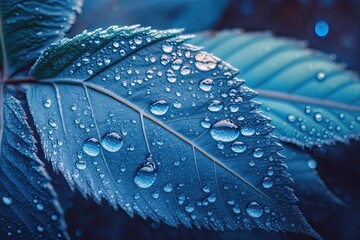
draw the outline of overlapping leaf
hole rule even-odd
[[[74,22],[75,14],[80,11],[82,0],[56,0],[36,1],[32,0],[28,1],[16,0],[2,0],[0,4],[0,63],[2,75],[8,77],[22,70],[28,70],[32,64],[40,54],[42,50],[46,48],[48,44],[58,39],[64,35],[64,32],[68,30],[70,25]]]
[[[266,115],[272,118],[272,123],[277,128],[274,132],[281,140],[294,143],[298,145],[310,147],[316,145],[330,144],[336,141],[347,142],[350,137],[358,139],[360,132],[360,84],[358,76],[346,70],[328,57],[305,48],[302,44],[285,39],[273,37],[265,33],[246,33],[239,31],[230,31],[217,34],[202,34],[191,42],[205,47],[204,49],[217,55],[242,71],[239,76],[247,80],[248,86],[258,92],[258,98],[262,103],[262,109]]]
[[[115,27],[79,35],[72,39],[66,39],[46,50],[34,67],[32,73],[35,78],[43,80],[28,87],[27,99],[47,158],[63,173],[70,184],[98,201],[104,197],[115,207],[120,206],[131,215],[135,212],[144,217],[150,217],[156,221],[162,220],[171,225],[183,224],[220,230],[225,229],[245,229],[260,228],[270,231],[293,231],[318,236],[306,222],[295,204],[296,200],[290,187],[291,181],[282,162],[282,156],[277,153],[280,148],[276,141],[269,133],[273,128],[267,124],[270,120],[256,111],[257,103],[251,100],[256,95],[249,88],[242,86],[243,82],[233,76],[238,72],[217,58],[194,47],[182,43],[189,36],[179,36],[179,31],[157,31],[135,26],[122,28]]]
[[[32,131],[27,124],[25,114],[18,100],[9,95],[5,95],[4,108],[4,114],[5,122],[1,146],[0,169],[0,239],[69,239],[66,232],[62,209],[56,199],[56,195],[50,183],[50,180],[43,167],[43,163],[37,158],[36,153],[35,140],[32,135]]]

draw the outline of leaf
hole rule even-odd
[[[335,63],[328,57],[308,49],[304,48],[302,44],[286,39],[273,37],[266,33],[246,33],[239,31],[227,31],[216,34],[202,34],[191,42],[204,46],[205,50],[213,53],[241,70],[240,78],[245,78],[247,84],[259,94],[258,100],[262,102],[262,109],[272,120],[272,124],[277,128],[273,133],[283,141],[307,147],[326,144],[331,144],[336,141],[347,142],[351,138],[359,139],[360,131],[360,85],[359,78],[339,65]]]
[[[95,29],[101,27],[106,27],[114,23],[121,25],[145,24],[159,29],[174,28],[184,28],[189,32],[199,31],[213,28],[221,19],[223,14],[229,5],[231,1],[227,0],[174,0],[170,1],[164,0],[139,0],[135,1],[129,0],[107,0],[103,1],[93,0],[87,0],[82,13],[77,20],[72,32],[77,33],[87,29]],[[97,16],[95,19],[93,16]]]
[[[28,1],[16,0],[2,0],[0,4],[0,65],[3,78],[11,76],[24,68],[29,68],[31,65],[41,53],[44,48],[50,43],[62,37],[74,21],[76,13],[80,12],[80,8],[82,4],[82,0],[58,0],[36,1],[32,0]]]
[[[25,113],[19,101],[8,94],[4,95],[4,119],[5,121],[1,146],[0,169],[0,239],[68,239],[65,223],[63,217],[63,211],[58,202],[57,197],[51,185],[50,180],[43,167],[43,164],[36,155],[37,150],[35,146],[35,140],[32,136],[33,133],[26,121]]]
[[[346,206],[346,204],[329,190],[319,176],[316,170],[317,162],[307,153],[302,150],[298,149],[293,146],[286,144],[281,152],[283,154],[287,157],[286,161],[285,161],[288,167],[288,171],[294,180],[294,189],[300,201],[300,205],[304,208],[309,208],[314,207],[319,208],[328,209],[332,208],[337,205],[340,206]]]
[[[156,221],[162,220],[173,227],[179,225],[203,227],[215,230],[260,228],[269,231],[289,231],[318,236],[306,222],[295,203],[296,199],[290,186],[291,182],[281,156],[277,152],[281,147],[269,133],[273,128],[268,124],[270,120],[256,111],[257,103],[251,100],[255,95],[253,91],[242,85],[243,81],[233,78],[237,71],[219,59],[192,46],[181,44],[191,36],[181,36],[179,30],[158,31],[136,26],[120,28],[115,26],[107,29],[81,34],[71,39],[66,39],[48,48],[33,67],[32,75],[42,81],[28,86],[27,99],[46,156],[64,175],[70,185],[78,187],[84,195],[90,196],[99,202],[103,197],[114,207],[120,206],[129,214],[137,213],[144,218],[148,217]],[[263,178],[268,178],[268,168],[273,168],[272,187],[263,188]]]

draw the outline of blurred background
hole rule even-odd
[[[360,69],[360,0],[200,0],[85,0],[83,12],[69,33],[70,37],[85,30],[93,30],[99,27],[107,27],[111,25],[126,25],[139,24],[159,29],[176,28],[185,28],[186,33],[194,33],[207,30],[216,31],[233,28],[241,28],[247,31],[271,31],[274,35],[297,39],[307,42],[309,47],[331,54],[340,63],[344,64],[349,69],[358,73]],[[172,228],[165,225],[143,220],[138,217],[130,218],[122,210],[114,211],[105,202],[100,206],[84,198],[77,192],[71,192],[62,178],[54,175],[55,184],[65,210],[69,231],[73,239],[102,239],[106,240],[133,239],[251,239],[283,240],[307,239],[307,237],[288,233],[243,232],[229,233],[219,233],[203,230],[192,230],[184,228]],[[359,239],[360,233],[360,191],[358,185],[360,181],[360,141],[354,141],[349,145],[339,144],[335,146],[327,147],[326,152],[309,151],[318,161],[317,169],[321,177],[332,191],[349,205],[345,207],[331,209],[302,209],[305,215],[313,227],[325,239],[339,239],[352,240]]]

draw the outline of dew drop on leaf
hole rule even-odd
[[[247,147],[243,142],[234,142],[231,146],[231,150],[236,153],[241,153],[245,151]]]
[[[12,198],[10,197],[5,197],[7,196],[3,197],[2,196],[2,200],[5,205],[10,205],[12,202]]]
[[[271,179],[272,178],[266,177],[264,178],[263,179],[262,183],[263,187],[267,189],[267,188],[271,188],[273,185],[273,183]]]
[[[157,176],[157,172],[155,163],[152,161],[148,161],[147,159],[147,161],[141,164],[134,177],[134,181],[138,187],[143,188],[147,188],[151,187],[156,180]]]
[[[216,59],[210,55],[206,53],[202,52],[200,53],[198,53],[195,57],[196,62],[195,63],[196,68],[202,71],[208,71],[213,69],[216,67],[217,63]]]
[[[321,114],[320,113],[316,113],[314,116],[315,121],[320,122],[321,122],[323,118]]]
[[[212,112],[216,112],[220,111],[223,107],[223,103],[219,100],[213,100],[208,106],[208,110]]]
[[[210,128],[211,124],[210,121],[208,117],[205,117],[200,123],[202,127],[207,129]]]
[[[87,155],[95,157],[96,156],[100,153],[100,146],[99,141],[95,138],[88,138],[84,143],[82,147],[83,150]]]
[[[45,108],[50,108],[52,104],[51,99],[48,98],[44,100],[43,105]]]
[[[319,71],[316,75],[316,79],[319,81],[321,81],[325,79],[326,77],[326,76],[325,72],[320,71],[320,73]]]
[[[155,115],[163,115],[168,111],[169,107],[169,106],[165,100],[158,100],[150,105],[150,112],[154,114]]]
[[[255,158],[259,158],[263,156],[264,152],[261,148],[256,148],[253,153],[253,155]]]
[[[210,91],[212,89],[213,85],[213,79],[208,78],[203,80],[199,83],[199,88],[204,91]]]
[[[110,152],[117,152],[121,148],[123,144],[123,140],[121,136],[117,133],[116,132],[112,132],[107,134],[102,138],[101,142],[101,146],[102,144],[103,148]]]
[[[172,45],[168,43],[164,43],[162,46],[162,50],[166,53],[171,53],[173,50],[173,46]]]
[[[163,190],[168,193],[172,191],[173,189],[173,187],[171,183],[166,183],[168,184],[164,185]]]
[[[246,211],[249,216],[254,218],[258,218],[262,215],[263,211],[263,210],[260,205],[256,202],[252,202],[247,206]]]
[[[87,166],[85,161],[81,160],[78,160],[76,163],[76,168],[80,170],[82,170],[86,169],[86,165]]]
[[[241,131],[240,129],[242,135],[245,136],[250,136],[254,135],[255,131],[255,129],[249,126],[245,126],[241,127]]]
[[[223,120],[221,120],[212,125],[210,132],[212,138],[217,141],[228,142],[230,142],[236,139],[239,135],[239,131],[238,126],[234,124],[231,120],[227,119]]]
[[[191,204],[189,204],[185,206],[185,211],[189,213],[192,213],[194,210],[194,206]]]

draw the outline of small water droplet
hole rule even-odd
[[[173,104],[174,107],[178,109],[181,108],[182,104],[182,103],[176,100],[175,100]]]
[[[185,76],[189,74],[190,74],[191,70],[189,66],[187,65],[185,65],[181,67],[180,72],[181,75]]]
[[[326,73],[322,71],[319,71],[316,75],[316,79],[319,81],[321,81],[325,79],[326,77]]]
[[[163,190],[168,193],[172,191],[173,189],[173,187],[171,183],[166,183],[168,184],[164,185]]]
[[[338,119],[342,119],[341,120],[345,118],[345,114],[343,113],[339,113],[338,117],[340,118]]]
[[[157,176],[157,172],[155,163],[152,161],[148,161],[148,160],[143,163],[140,166],[135,175],[134,180],[134,181],[138,187],[143,188],[147,188],[151,187],[156,180]]]
[[[52,104],[51,99],[48,98],[44,100],[43,105],[45,108],[50,108]]]
[[[239,207],[240,206],[235,205],[235,207],[234,205],[232,209],[235,214],[239,214],[241,211]]]
[[[36,209],[39,211],[43,211],[44,209],[44,205],[40,203],[36,204]]]
[[[152,194],[152,196],[154,199],[158,199],[159,197],[159,192],[158,191],[154,191]]]
[[[315,160],[311,159],[309,160],[308,161],[308,166],[312,169],[316,169],[317,165],[317,162]]]
[[[183,60],[181,59],[175,59],[172,63],[171,67],[175,70],[179,70],[183,62]]]
[[[223,103],[221,101],[217,100],[213,100],[208,106],[208,110],[212,112],[216,112],[220,111],[223,107]]]
[[[263,187],[267,189],[267,188],[271,188],[273,186],[273,182],[272,182],[271,178],[267,177],[264,177],[262,183]]]
[[[293,122],[294,122],[296,118],[295,117],[295,116],[291,114],[287,116],[287,120],[292,123]]]
[[[211,125],[210,121],[208,117],[205,117],[200,123],[202,127],[207,129],[211,127]]]
[[[117,152],[122,147],[123,143],[122,137],[117,133],[116,132],[112,132],[107,134],[102,138],[101,142],[101,146],[102,144],[103,148],[110,152]]]
[[[2,197],[2,200],[5,205],[10,205],[12,202],[12,198],[10,197]]]
[[[54,119],[52,118],[50,118],[48,122],[51,127],[56,128],[57,125]]]
[[[320,122],[324,119],[323,118],[321,114],[320,113],[316,113],[314,116],[315,121]]]
[[[259,158],[263,156],[264,155],[264,151],[260,148],[256,148],[253,153],[253,155],[255,158]]]
[[[90,138],[86,140],[83,145],[82,148],[85,153],[90,156],[97,156],[100,152],[100,146],[99,141],[95,138]]]
[[[258,218],[262,215],[263,211],[263,210],[260,205],[256,202],[252,202],[247,206],[246,211],[249,216],[254,218]]]
[[[273,167],[269,166],[267,170],[269,176],[272,176],[274,173]]]
[[[86,165],[87,166],[85,161],[81,160],[78,160],[76,163],[76,168],[80,170],[82,170],[86,169]]]
[[[214,203],[216,200],[217,199],[215,194],[211,194],[211,195],[207,197],[207,199],[210,203]]]
[[[170,69],[166,71],[167,80],[171,83],[175,83],[177,79],[176,74]]]
[[[159,115],[157,116],[163,115],[168,111],[169,107],[169,106],[165,100],[158,100],[150,105],[150,112],[154,114],[155,115]]]
[[[195,55],[195,60],[196,60],[195,64],[196,68],[202,71],[208,71],[213,69],[216,67],[217,63],[216,59],[214,57],[207,53],[202,52]]]
[[[208,79],[203,79],[199,84],[199,88],[204,91],[206,91],[206,92],[211,90],[213,86],[213,79],[207,78]]]
[[[38,224],[37,229],[39,232],[43,232],[44,230],[45,229],[41,226],[39,225]]]
[[[231,150],[236,153],[241,153],[245,151],[247,147],[244,143],[239,141],[240,142],[234,142],[231,146]]]
[[[189,204],[185,206],[185,211],[189,213],[192,213],[194,210],[194,205],[190,204]]]
[[[161,64],[165,66],[166,65],[170,62],[170,57],[166,55],[162,55],[160,59]]]
[[[204,193],[209,193],[210,191],[210,187],[207,185],[205,185],[202,189]]]
[[[239,131],[238,126],[234,124],[231,120],[227,119],[223,120],[221,120],[212,125],[210,132],[212,138],[217,141],[228,142],[230,142],[236,139],[239,135]]]
[[[168,43],[164,43],[162,46],[162,50],[166,53],[171,53],[173,50],[173,46],[172,45]]]
[[[252,127],[248,126],[244,126],[240,128],[242,129],[240,130],[242,135],[245,136],[251,136],[255,134],[255,129]]]
[[[139,45],[142,44],[143,40],[142,37],[138,36],[137,35],[134,39],[135,44]]]

